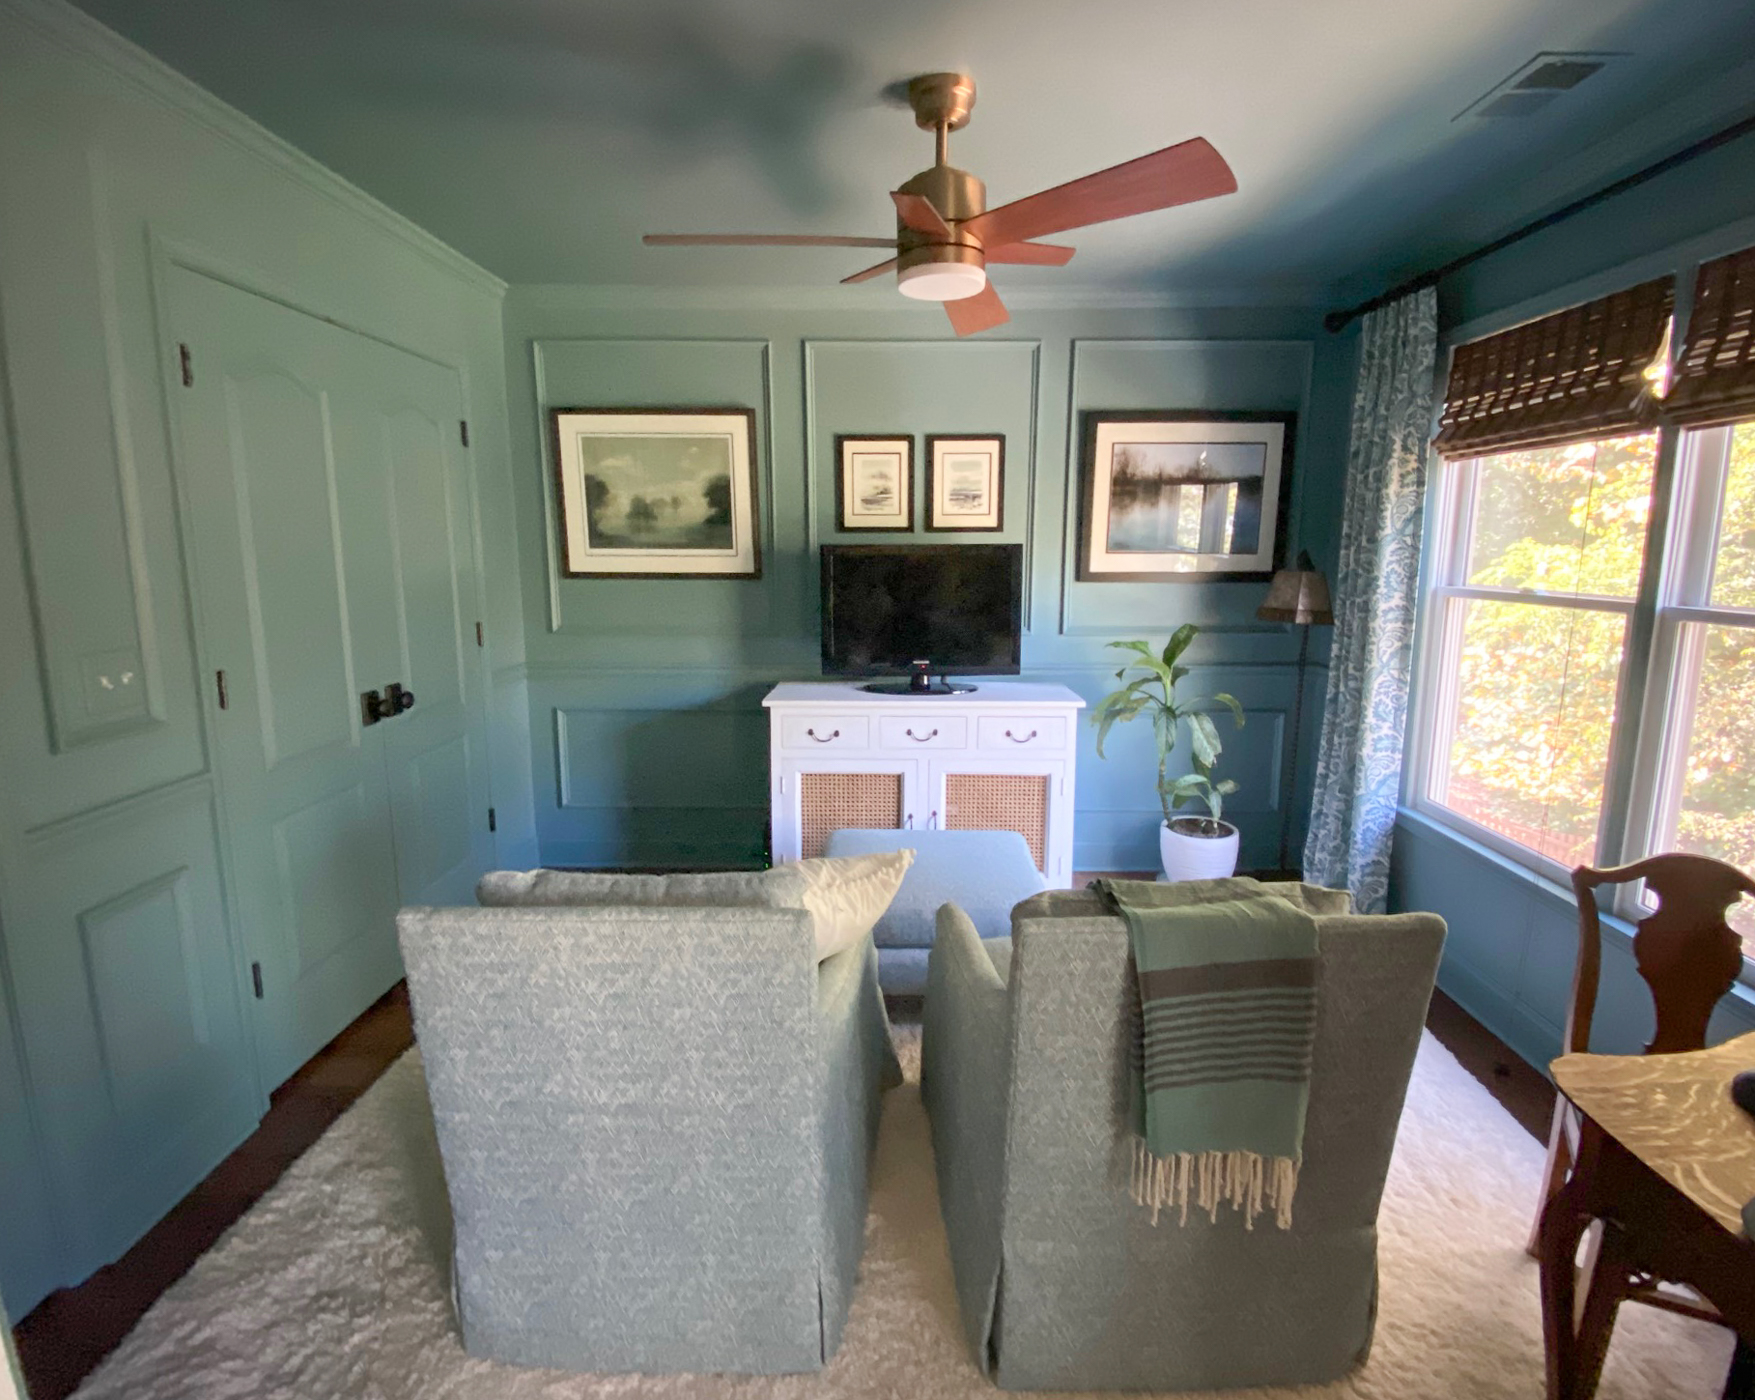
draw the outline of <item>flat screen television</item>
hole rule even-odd
[[[1022,545],[971,544],[967,545],[830,545],[822,547],[822,665],[825,676],[908,677],[902,684],[870,684],[863,688],[874,691],[943,694],[974,689],[946,681],[949,675],[1017,674],[1020,669]]]

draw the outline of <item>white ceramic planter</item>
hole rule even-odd
[[[1165,880],[1172,881],[1223,878],[1235,874],[1239,845],[1239,831],[1229,823],[1219,822],[1225,834],[1217,836],[1192,835],[1172,830],[1166,822],[1160,824],[1160,851]]]

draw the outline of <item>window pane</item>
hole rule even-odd
[[[1755,421],[1737,424],[1732,434],[1711,593],[1712,604],[1720,607],[1755,608]]]
[[[1674,848],[1716,857],[1755,873],[1755,629],[1692,624],[1683,648],[1700,647],[1700,682],[1693,697],[1692,718],[1683,737],[1680,797]],[[1755,901],[1745,900],[1731,912],[1730,924],[1742,934],[1746,950],[1755,954]]]
[[[1456,649],[1456,713],[1447,762],[1434,777],[1433,799],[1484,826],[1569,866],[1594,859],[1624,636],[1624,619],[1618,614],[1524,603],[1454,600],[1452,644]]]
[[[1468,572],[1469,584],[1629,598],[1636,593],[1643,556],[1657,441],[1654,432],[1563,447],[1505,453],[1481,459],[1477,468],[1475,517]]]

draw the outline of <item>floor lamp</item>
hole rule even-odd
[[[1297,773],[1310,625],[1333,623],[1330,592],[1325,577],[1316,568],[1307,550],[1301,550],[1292,569],[1280,569],[1273,575],[1267,596],[1256,613],[1259,620],[1291,623],[1301,629],[1290,748],[1283,783],[1284,798],[1277,868],[1287,870],[1290,823]]]

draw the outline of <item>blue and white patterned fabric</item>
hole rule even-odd
[[[1423,505],[1436,355],[1436,293],[1428,288],[1368,315],[1364,320],[1351,428],[1340,551],[1333,592],[1335,623],[1312,813],[1302,866],[1307,879],[1322,885],[1348,888],[1361,913],[1381,913],[1386,907],[1391,844],[1398,803],[1416,613]]]

